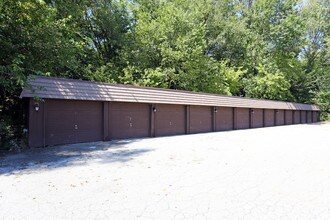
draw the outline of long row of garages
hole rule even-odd
[[[47,99],[43,102],[39,112],[30,110],[30,130],[34,135],[30,136],[30,146],[41,146],[83,142],[132,138],[149,137],[153,137],[211,132],[264,127],[317,122],[318,120],[318,111],[268,109],[200,106],[189,105],[154,104],[110,102],[86,101]],[[32,98],[30,100],[30,109],[33,109],[34,102]],[[39,129],[38,133],[32,129]]]

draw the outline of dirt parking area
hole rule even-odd
[[[330,219],[330,124],[309,124],[203,134],[158,138],[79,144],[31,150],[16,154],[10,154],[0,159],[0,219]]]

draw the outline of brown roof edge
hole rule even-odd
[[[170,92],[176,95],[182,95],[183,98],[185,94],[194,95],[199,96],[197,95],[207,96],[211,99],[217,99],[215,98],[226,99],[234,99],[237,101],[242,100],[242,102],[247,102],[251,101],[251,107],[254,107],[253,103],[258,103],[263,105],[268,102],[268,105],[264,108],[270,108],[269,104],[282,105],[286,105],[285,109],[300,109],[315,110],[319,110],[318,106],[314,105],[298,103],[294,103],[283,101],[261,99],[257,99],[245,97],[229,96],[219,94],[215,94],[199,92],[188,91],[182,90],[176,90],[160,88],[141,86],[108,83],[104,82],[98,82],[72,79],[62,78],[43,76],[29,75],[30,83],[34,85],[35,93],[28,88],[23,88],[19,98],[28,97],[33,97],[38,95],[42,98],[52,97],[56,97],[66,99],[66,95],[60,94],[60,92],[57,94],[47,94],[47,85],[51,91],[55,89],[60,90],[56,87],[50,87],[49,83],[53,83],[53,85],[55,81],[57,84],[64,83],[64,85],[70,83],[70,85],[66,85],[67,87],[92,85],[106,87],[106,91],[111,92],[111,89],[120,88],[137,89],[146,94],[153,94],[154,96],[158,96],[154,92],[161,94],[166,92],[166,93]],[[73,93],[76,92],[78,97],[82,95],[78,93],[71,88]],[[45,90],[38,89],[39,85],[41,87],[45,86]],[[262,108],[259,104],[254,108]],[[121,93],[129,93],[128,91],[124,91]],[[90,97],[86,97],[87,101]],[[158,98],[155,103],[160,100]],[[132,95],[131,93],[126,95]],[[86,94],[88,91],[86,89]],[[197,100],[195,98],[194,102]]]
[[[268,101],[284,102],[286,103],[288,101],[284,101],[265,99],[260,99],[245,97],[235,96],[231,96],[220,94],[213,93],[197,92],[185,90],[173,89],[159,88],[155,87],[141,86],[125,84],[117,84],[105,82],[100,82],[92,81],[77,79],[60,78],[56,77],[46,76],[31,75],[28,77],[34,77],[38,78],[51,79],[65,81],[76,83],[79,82],[91,84],[92,83],[99,85],[109,85],[117,87],[128,88],[146,89],[151,90],[166,91],[183,93],[194,94],[212,95],[213,96],[228,97],[240,99],[245,99],[259,101],[259,100]],[[295,103],[296,104],[310,105],[311,104]]]

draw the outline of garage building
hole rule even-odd
[[[31,76],[30,85],[22,90],[21,97],[29,99],[29,117],[28,130],[30,147],[39,147],[73,143],[147,137],[153,137],[233,130],[316,122],[319,121],[319,108],[314,105],[302,104],[279,101],[263,100],[203,93],[115,84],[38,76]]]

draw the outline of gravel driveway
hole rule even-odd
[[[12,154],[0,159],[0,219],[158,219],[330,219],[330,124],[309,124],[215,133],[147,139],[140,139],[112,142],[101,142],[71,145],[32,150],[17,154]]]

